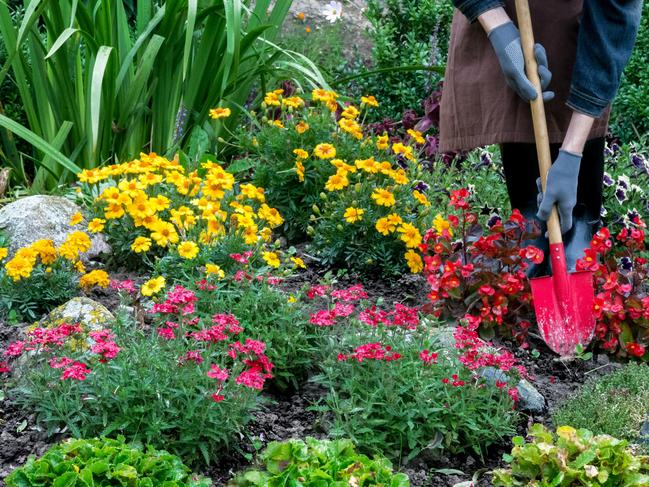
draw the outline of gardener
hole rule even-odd
[[[576,260],[581,257],[600,221],[604,156],[604,137],[607,131],[610,104],[618,88],[622,72],[630,56],[640,21],[642,0],[532,0],[530,6],[536,42],[535,51],[543,92],[553,163],[547,179],[547,190],[539,207],[537,203],[539,173],[529,101],[536,98],[535,89],[526,77],[519,33],[512,19],[516,18],[514,0],[453,0],[458,9],[453,20],[448,60],[441,105],[440,151],[465,150],[489,144],[500,144],[506,183],[512,208],[518,208],[527,219],[547,220],[553,205],[557,203],[564,239],[566,257],[570,270],[574,270]],[[546,262],[528,271],[531,276],[550,273]],[[540,237],[531,244],[548,251],[547,239]]]

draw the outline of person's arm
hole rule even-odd
[[[575,111],[597,118],[613,100],[618,90],[622,73],[630,57],[640,23],[642,7],[642,0],[584,0],[583,14],[578,37],[575,65],[573,69],[571,88],[567,103]]]
[[[476,21],[480,15],[490,10],[504,7],[505,2],[501,0],[453,0],[454,6],[460,10],[467,18],[471,22]]]

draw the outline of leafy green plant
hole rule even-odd
[[[325,83],[314,65],[302,55],[280,50],[273,42],[292,2],[249,1],[221,0],[168,0],[161,3],[150,0],[138,2],[132,20],[123,2],[93,0],[86,2],[29,0],[26,4],[24,16],[14,21],[6,4],[0,2],[0,32],[7,48],[7,61],[0,71],[0,85],[10,69],[29,125],[25,127],[1,114],[3,152],[14,172],[27,177],[21,158],[6,130],[26,139],[37,150],[28,155],[38,167],[33,182],[35,189],[49,189],[62,182],[66,182],[81,168],[93,168],[115,159],[122,160],[134,157],[142,150],[173,153],[179,147],[187,145],[197,153],[215,144],[219,137],[227,138],[257,81],[265,73],[283,71],[288,78],[295,70],[315,84]],[[208,118],[209,110],[216,106],[231,107],[233,118],[214,124]]]
[[[84,365],[92,354],[104,349],[80,347],[59,360],[49,360],[48,354],[27,354],[18,362],[13,379],[15,386],[11,394],[16,402],[35,411],[38,421],[51,433],[65,427],[76,438],[122,434],[130,441],[138,441],[166,449],[191,463],[209,463],[218,459],[234,446],[233,440],[242,433],[260,399],[260,393],[265,381],[271,377],[272,365],[265,353],[266,345],[261,341],[239,338],[243,326],[232,314],[224,313],[208,317],[200,316],[192,311],[197,299],[195,294],[183,288],[177,288],[167,293],[166,300],[153,307],[153,326],[143,326],[135,321],[133,315],[123,311],[107,333],[113,344],[104,348],[112,356],[110,363],[89,370]],[[141,317],[145,311],[133,303]],[[124,293],[130,292],[129,286],[123,285]],[[63,374],[57,369],[67,367]]]
[[[630,363],[622,369],[587,383],[572,397],[565,401],[552,415],[553,422],[557,425],[570,424],[577,428],[586,428],[597,434],[609,434],[619,438],[634,442],[638,440],[638,436],[642,425],[649,415],[649,367],[645,364],[638,364]]]
[[[124,437],[120,436],[115,439],[104,438],[98,439],[70,439],[51,447],[41,458],[30,457],[25,465],[13,471],[5,480],[8,487],[62,486],[82,485],[86,486],[133,485],[144,487],[164,486],[169,487],[208,487],[213,484],[210,480],[191,473],[178,457],[149,447],[145,449],[138,445],[125,443]]]
[[[287,485],[316,485],[324,487],[341,487],[353,485],[368,487],[372,486],[409,487],[410,483],[407,476],[402,473],[393,474],[391,463],[385,458],[378,456],[371,458],[356,452],[353,442],[345,439],[331,441],[309,438],[305,440],[291,440],[284,442],[271,442],[257,461],[261,464],[258,470],[250,470],[238,475],[227,485],[231,487],[277,487]]]
[[[625,69],[620,88],[617,96],[614,102],[611,117],[611,127],[612,133],[624,142],[629,142],[649,136],[649,95],[645,88],[649,83],[649,4],[645,3],[642,10],[642,18],[638,35],[633,53],[629,62]]]
[[[502,381],[490,386],[474,371],[488,362],[494,366],[500,366],[508,374],[516,375],[513,357],[508,354],[482,349],[476,334],[459,326],[455,337],[464,349],[460,352],[437,345],[434,329],[436,323],[419,321],[418,310],[397,304],[391,309],[380,309],[367,302],[358,287],[328,292],[326,288],[315,286],[306,296],[313,296],[317,307],[310,320],[314,325],[331,329],[330,342],[326,348],[328,355],[321,363],[322,373],[313,379],[328,389],[327,397],[314,409],[320,411],[331,436],[349,438],[358,444],[361,451],[380,452],[392,459],[403,461],[411,459],[427,449],[431,454],[473,452],[482,455],[487,447],[514,432],[517,414],[512,408],[518,392]]]
[[[524,437],[513,437],[514,446],[510,455],[505,455],[505,459],[510,465],[509,469],[498,469],[493,472],[493,485],[497,487],[578,487],[628,487],[649,485],[649,457],[634,455],[628,448],[628,443],[607,435],[596,436],[586,429],[578,429],[568,426],[562,426],[557,429],[556,435],[548,431],[543,425],[535,424],[528,430],[531,441],[526,443]]]

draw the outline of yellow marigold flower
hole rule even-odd
[[[150,202],[146,197],[146,195],[142,195],[134,199],[131,205],[128,205],[126,209],[129,214],[135,219],[142,219],[155,214],[155,210]]]
[[[378,107],[378,102],[374,96],[372,95],[368,95],[370,96],[362,96],[361,99],[361,104],[376,107]]]
[[[338,108],[338,102],[332,99],[325,102],[325,105],[329,111],[333,113],[337,112]]]
[[[165,279],[163,276],[156,277],[149,280],[143,284],[140,291],[143,296],[152,296],[160,292],[164,288],[165,284]]]
[[[171,203],[170,199],[162,194],[157,196],[149,199],[149,204],[153,207],[154,211],[159,212],[163,211],[170,207]]]
[[[31,245],[32,250],[40,257],[42,263],[46,265],[52,264],[56,260],[57,256],[57,252],[53,241],[48,239],[42,239],[35,242]]]
[[[105,178],[99,170],[95,169],[90,169],[82,171],[78,174],[78,180],[85,183],[94,184]]]
[[[172,209],[170,219],[179,229],[188,229],[193,227],[196,223],[196,217],[191,209],[185,206],[182,206],[177,209]]]
[[[305,20],[305,13],[303,12],[299,12],[295,14],[295,18],[298,20],[303,21]]]
[[[118,184],[118,188],[123,192],[128,194],[133,192],[140,191],[144,189],[142,183],[136,179],[128,180],[130,179],[122,179]]]
[[[265,200],[264,189],[256,186],[252,184],[241,184],[240,187],[241,193],[246,197],[251,199],[255,199],[263,203]]]
[[[281,263],[278,255],[274,252],[262,252],[262,257],[268,265],[274,268],[278,268],[279,267]]]
[[[0,247],[0,260],[4,260],[7,257],[8,253],[8,248],[2,247]]]
[[[344,131],[351,134],[357,138],[360,133],[362,139],[362,130],[360,125],[355,120],[351,119],[341,118],[338,123],[339,127]]]
[[[85,266],[84,266],[83,262],[79,260],[74,263],[74,267],[77,272],[82,273],[82,274],[86,272]]]
[[[400,239],[405,242],[406,246],[409,248],[415,248],[419,246],[422,242],[422,238],[420,233],[418,229],[411,224],[407,223],[403,223],[397,230],[401,234]]]
[[[402,222],[401,218],[397,213],[393,213],[385,217],[381,218],[376,222],[375,226],[377,230],[382,234],[387,236],[388,234],[393,233]]]
[[[21,279],[30,277],[35,263],[35,257],[31,258],[24,256],[16,255],[4,265],[8,276],[15,282]]]
[[[268,205],[264,203],[261,206],[258,212],[258,216],[262,219],[267,221],[270,225],[270,226],[274,228],[280,225],[285,221],[277,209],[269,207]]]
[[[321,88],[312,90],[312,99],[315,101],[320,101],[324,102],[335,101],[338,96],[335,92],[325,90]]]
[[[205,267],[205,273],[208,275],[214,275],[218,278],[221,279],[225,277],[225,274],[221,267],[215,264],[207,263]]]
[[[379,136],[378,135],[376,144],[377,148],[381,150],[388,149],[389,145],[389,136],[386,134],[383,135]]]
[[[369,173],[374,174],[380,171],[380,167],[376,160],[372,157],[369,158],[364,160],[355,160],[356,167]]]
[[[452,237],[453,234],[450,222],[444,219],[441,214],[437,214],[434,219],[432,224],[438,234],[442,234],[446,229]]]
[[[344,213],[344,217],[347,222],[352,224],[362,220],[364,212],[364,210],[359,208],[352,207],[348,207]]]
[[[265,95],[263,102],[265,105],[276,106],[280,106],[280,103],[279,94],[274,92],[270,92]]]
[[[171,223],[161,220],[156,223],[152,229],[154,230],[151,234],[151,239],[156,242],[157,245],[161,247],[166,247],[169,243],[174,244],[178,242],[179,238],[175,228]]]
[[[309,127],[308,123],[304,122],[305,121],[300,121],[300,122],[296,124],[295,129],[299,134],[303,134],[304,132],[308,131],[310,127]]]
[[[289,97],[282,99],[282,105],[287,106],[293,108],[299,108],[304,105],[304,103],[303,99],[298,96],[291,96],[293,97]]]
[[[285,128],[281,120],[272,120],[274,121],[269,121],[270,124],[278,128],[283,129]]]
[[[95,218],[89,222],[88,226],[88,230],[92,233],[98,233],[104,230],[106,220],[98,218]]]
[[[130,247],[135,253],[139,253],[146,252],[151,248],[152,243],[151,239],[141,236],[136,238],[133,242]]]
[[[382,188],[378,188],[372,193],[371,197],[377,205],[389,207],[395,205],[396,201],[393,194],[389,191]]]
[[[298,148],[293,150],[293,154],[295,154],[296,155],[298,159],[306,159],[309,157],[309,153],[306,151],[300,148]]]
[[[388,172],[388,176],[390,177],[394,180],[396,184],[401,185],[408,184],[409,180],[405,171],[406,170],[400,169],[394,171],[390,171]]]
[[[267,227],[264,227],[259,233],[260,236],[264,242],[270,242],[272,237],[272,232],[271,228]]]
[[[297,160],[295,163],[296,173],[298,177],[299,182],[304,182],[305,178],[305,168],[301,161]]]
[[[348,173],[354,173],[357,171],[357,167],[347,164],[343,160],[339,159],[333,159],[329,162],[338,169],[338,174],[346,176]]]
[[[331,144],[327,143],[320,143],[314,148],[313,154],[317,157],[321,159],[330,159],[336,157],[336,151],[335,147]]]
[[[407,132],[410,137],[417,143],[419,144],[423,144],[425,143],[425,139],[423,138],[422,133],[413,129],[408,129]]]
[[[294,297],[296,296],[290,295],[287,300],[288,303],[293,303],[297,302],[297,299]]]
[[[87,252],[92,247],[92,243],[89,236],[85,233],[81,231],[76,231],[69,234],[68,235],[65,242],[73,245],[78,248],[80,252]]]
[[[330,191],[334,191],[343,189],[349,185],[349,181],[346,176],[339,173],[330,176],[324,188]]]
[[[410,268],[411,273],[415,274],[421,272],[423,269],[423,261],[420,255],[413,250],[409,250],[405,255],[406,260],[409,268]]]
[[[253,245],[259,240],[258,231],[258,226],[253,224],[252,225],[246,226],[243,233],[244,241],[247,245]]]
[[[82,276],[79,281],[79,285],[83,288],[89,288],[95,285],[104,288],[108,287],[110,282],[109,275],[105,271],[101,270],[94,270]]]
[[[349,105],[341,112],[341,116],[344,118],[350,119],[354,119],[358,117],[360,113],[358,109],[354,106],[353,105]]]
[[[213,108],[209,110],[209,116],[213,119],[217,119],[226,118],[230,116],[231,116],[231,109],[229,108],[217,107],[218,108]]]
[[[413,190],[413,197],[422,205],[427,207],[431,205],[426,196],[422,193],[417,190]]]
[[[404,157],[409,160],[414,160],[413,147],[407,146],[400,142],[399,142],[392,145],[392,149],[395,154],[400,154]]]
[[[120,204],[114,203],[110,203],[106,208],[104,212],[105,219],[118,219],[122,217],[125,213],[123,208]]]
[[[70,227],[71,226],[74,226],[82,222],[83,221],[83,217],[81,213],[80,212],[76,212],[71,218],[69,222]]]
[[[296,257],[291,257],[291,260],[294,264],[296,268],[301,268],[306,269],[306,267],[307,267],[302,258]]]
[[[195,258],[199,252],[199,247],[195,242],[191,241],[184,241],[177,247],[178,253],[182,258],[190,260]]]
[[[138,180],[143,186],[147,187],[155,185],[161,183],[164,179],[162,175],[158,174],[150,173],[146,173],[139,176]]]

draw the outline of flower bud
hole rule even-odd
[[[309,218],[310,221],[316,221],[317,217],[313,214],[311,214]]]
[[[320,196],[321,199],[326,201],[328,198],[327,194],[323,192],[322,193],[321,191]]]
[[[217,136],[217,141],[220,143],[225,143],[226,141],[223,137],[219,136],[218,138]]]
[[[306,231],[309,236],[313,236],[315,235],[315,231],[313,227],[309,225],[306,230]]]
[[[312,211],[317,215],[319,215],[321,213],[319,208],[315,203],[312,207]]]
[[[361,183],[360,182],[355,184],[355,190],[358,194],[361,191],[362,187]]]
[[[265,123],[269,121],[268,117],[267,116],[263,116],[261,120]]]
[[[343,231],[344,227],[340,224],[339,224],[335,227],[338,229],[336,230]]]

